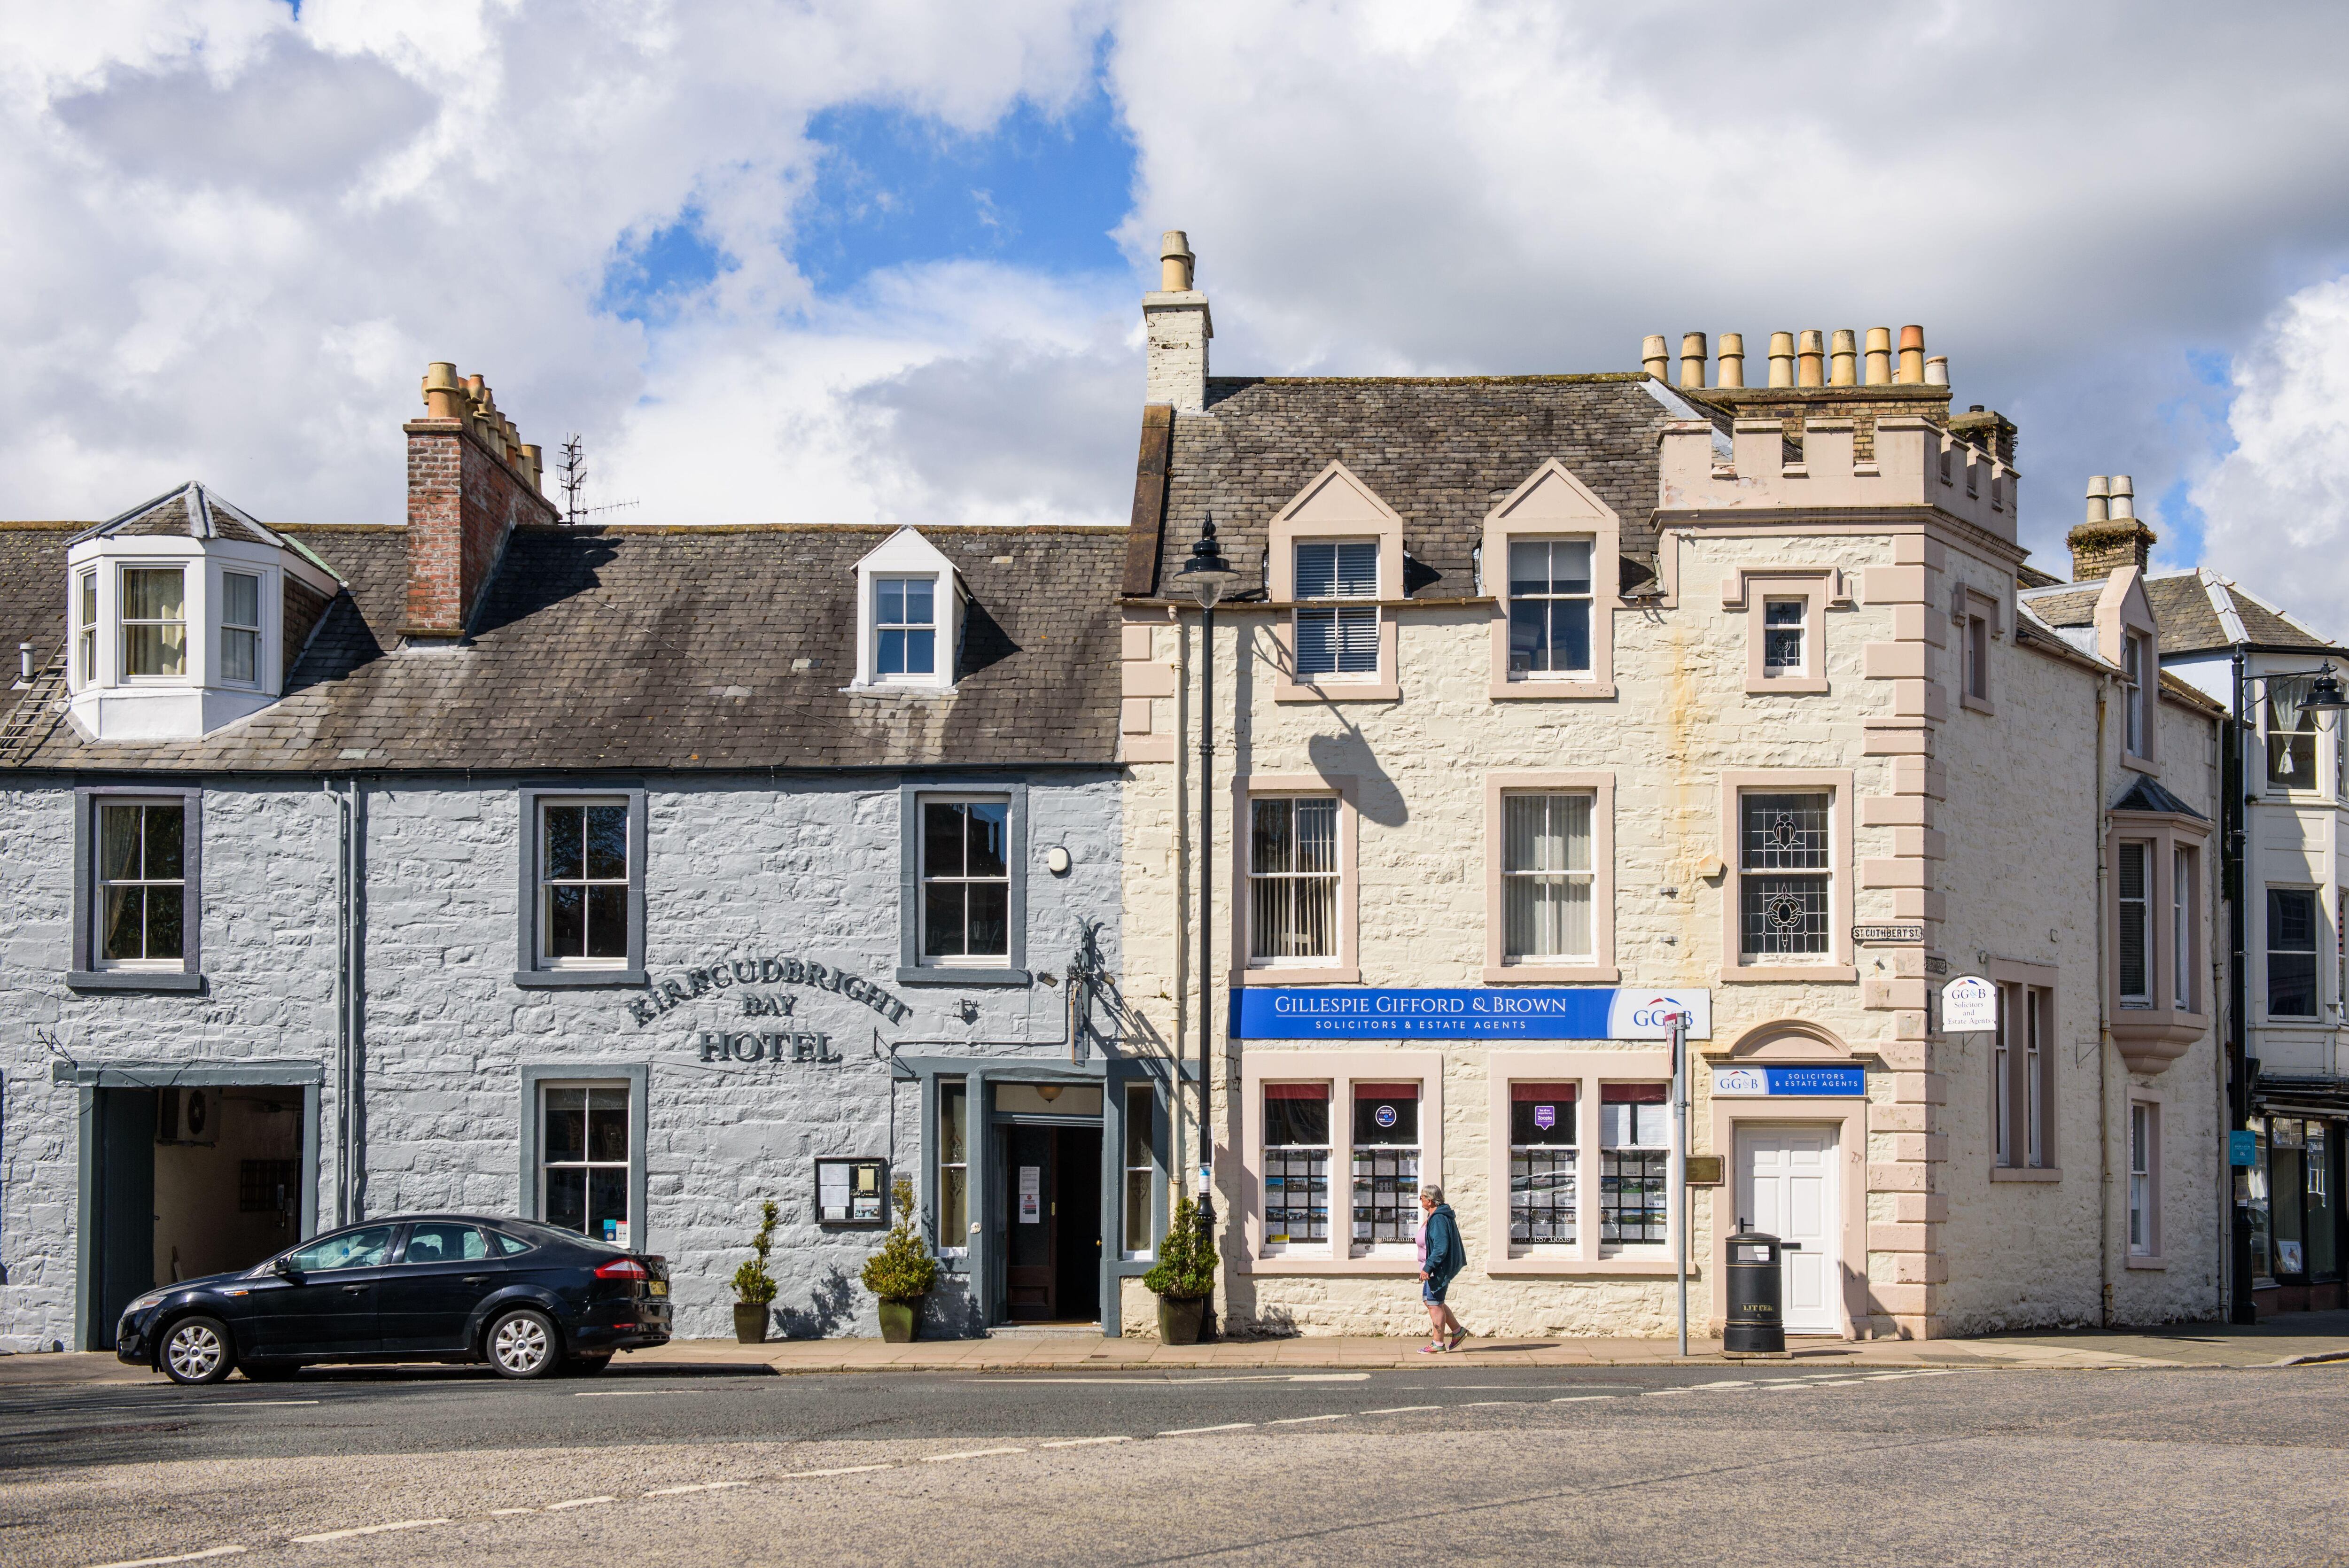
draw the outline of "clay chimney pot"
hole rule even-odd
[[[1858,385],[1855,332],[1850,329],[1837,329],[1833,335],[1829,384],[1839,387]]]
[[[1868,328],[1866,338],[1865,384],[1872,387],[1892,384],[1891,343],[1889,329],[1885,327]]]
[[[1722,335],[1718,356],[1719,362],[1717,385],[1722,387],[1741,389],[1744,387],[1743,366],[1744,354],[1742,334],[1728,333]]]
[[[1825,385],[1824,367],[1824,333],[1817,329],[1806,329],[1801,333],[1798,363],[1797,386],[1801,387],[1817,387]]]
[[[1897,384],[1914,385],[1922,384],[1924,380],[1924,335],[1921,325],[1911,325],[1903,326],[1900,333],[1898,370],[1896,377]]]
[[[1645,372],[1660,381],[1669,382],[1669,359],[1666,338],[1661,335],[1650,335],[1643,339],[1642,360]]]
[[[1947,356],[1935,356],[1926,358],[1924,366],[1924,385],[1948,387],[1950,384]]]
[[[2091,524],[2106,522],[2109,518],[2109,481],[2106,476],[2092,476],[2088,479],[2085,492],[2085,521]]]
[[[1771,387],[1791,387],[1795,383],[1794,368],[1795,343],[1793,334],[1779,330],[1772,334],[1769,347],[1769,369],[1767,385]]]
[[[1186,232],[1168,231],[1162,233],[1162,291],[1172,293],[1192,292],[1194,284],[1195,257],[1188,246]]]
[[[2133,491],[2132,475],[2117,475],[2112,477],[2110,486],[2109,516],[2115,520],[2134,520]]]
[[[1707,357],[1706,335],[1700,331],[1683,334],[1681,351],[1679,386],[1688,388],[1701,389],[1704,387]]]

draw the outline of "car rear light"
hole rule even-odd
[[[647,1269],[633,1258],[621,1257],[614,1260],[594,1270],[594,1277],[600,1279],[619,1279],[645,1281],[650,1278]]]

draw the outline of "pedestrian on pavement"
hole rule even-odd
[[[1432,1343],[1421,1348],[1423,1355],[1454,1350],[1469,1336],[1444,1301],[1450,1283],[1466,1264],[1466,1255],[1454,1212],[1444,1203],[1442,1187],[1433,1184],[1423,1186],[1419,1194],[1423,1218],[1416,1239],[1423,1298],[1431,1320]]]

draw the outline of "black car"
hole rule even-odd
[[[616,1351],[661,1345],[669,1339],[668,1272],[662,1257],[624,1252],[574,1232],[520,1219],[430,1213],[377,1220],[325,1233],[247,1270],[181,1282],[140,1296],[128,1305],[116,1330],[119,1359],[154,1367],[181,1384],[212,1383],[238,1367],[254,1381],[289,1376],[302,1365],[319,1362],[484,1361],[507,1378],[534,1378],[562,1369],[601,1372]]]

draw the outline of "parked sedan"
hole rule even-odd
[[[616,1351],[659,1345],[669,1339],[668,1272],[662,1257],[624,1252],[575,1233],[519,1219],[434,1214],[371,1221],[316,1237],[248,1270],[181,1282],[140,1296],[128,1305],[116,1330],[119,1359],[153,1366],[181,1384],[211,1384],[240,1367],[254,1381],[284,1377],[312,1362],[484,1361],[507,1378],[533,1378],[562,1369],[601,1372]]]

